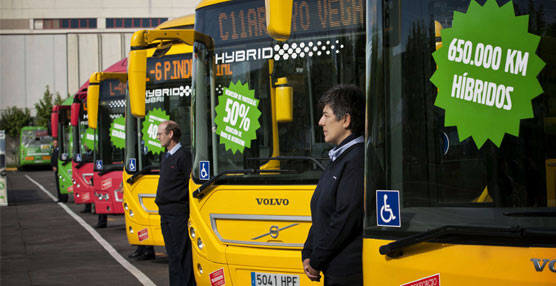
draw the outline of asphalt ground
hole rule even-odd
[[[148,261],[136,261],[127,257],[135,250],[135,246],[129,245],[126,237],[124,215],[108,215],[108,228],[94,230],[98,218],[96,214],[80,213],[85,206],[74,204],[71,194],[68,203],[55,203],[57,197],[53,171],[10,171],[7,176],[8,206],[0,207],[0,285],[153,285],[168,285],[168,261],[163,247],[155,247],[157,259]]]

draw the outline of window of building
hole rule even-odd
[[[43,29],[97,29],[97,18],[87,18],[71,19],[35,19],[35,21],[43,21]]]
[[[106,18],[106,28],[110,29],[113,28],[151,28],[155,27],[168,20],[168,18]]]

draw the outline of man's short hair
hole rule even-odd
[[[169,120],[165,122],[166,124],[166,128],[165,133],[168,134],[169,134],[170,131],[173,131],[173,135],[171,139],[176,142],[179,142],[181,137],[181,128],[175,121]]]
[[[361,135],[364,133],[365,105],[365,100],[363,92],[358,86],[351,84],[340,84],[330,89],[323,94],[319,100],[318,107],[321,111],[327,105],[329,105],[338,121],[345,117],[348,113],[351,117],[351,122],[348,128],[353,133]]]

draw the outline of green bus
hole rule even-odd
[[[51,153],[52,137],[48,135],[48,131],[46,127],[38,126],[27,126],[22,128],[20,134],[19,157],[19,168],[23,168],[27,166],[40,165],[50,165]]]
[[[59,147],[60,149],[58,157],[58,171],[60,191],[61,194],[73,193],[72,174],[72,163],[71,165],[73,154],[73,139],[70,121],[71,105],[74,99],[73,97],[69,97],[60,105],[53,106],[51,117],[51,125],[52,137],[58,140]]]

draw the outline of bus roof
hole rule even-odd
[[[127,72],[127,58],[125,58],[115,63],[103,71],[104,72],[123,72],[123,73]]]
[[[187,15],[170,20],[167,21],[163,23],[156,27],[156,29],[160,30],[165,29],[170,29],[179,27],[184,28],[193,28],[195,15],[193,14],[189,14],[191,15]]]
[[[197,9],[212,5],[222,3],[232,1],[230,0],[201,0],[199,4],[197,5],[196,9]]]
[[[78,89],[79,90],[75,93],[74,98],[81,100],[85,99],[87,95],[87,91],[89,84],[89,80],[88,80]]]

